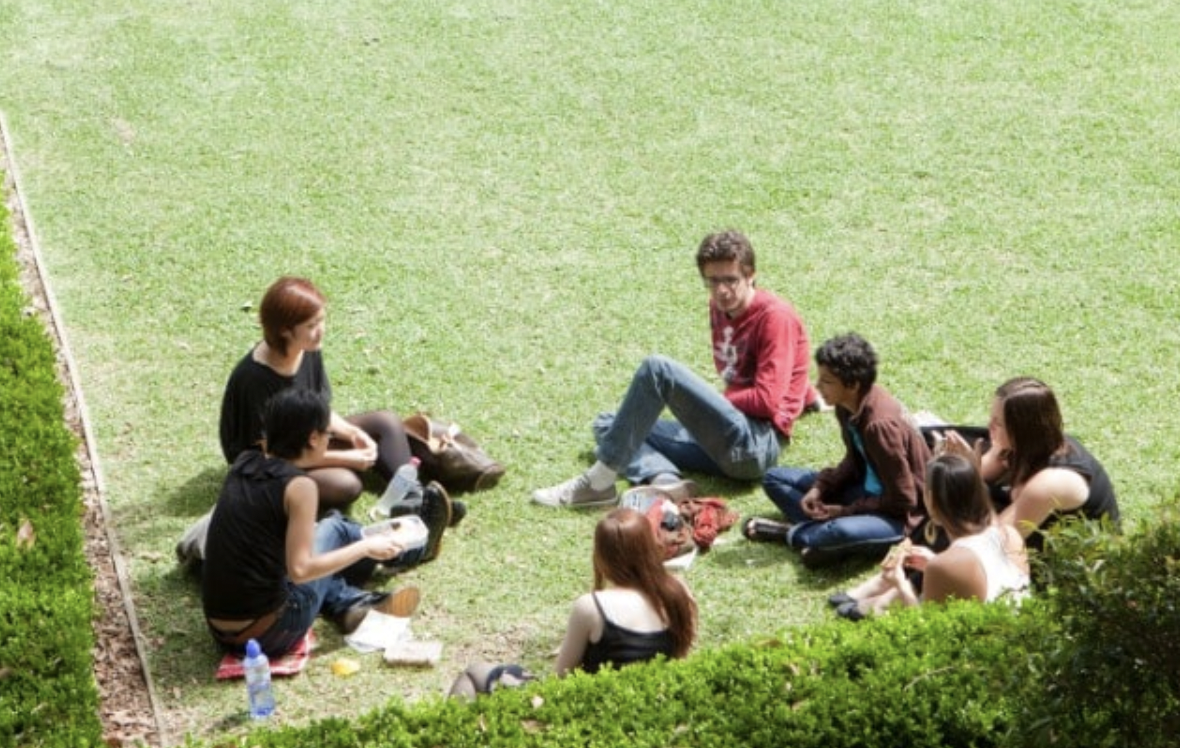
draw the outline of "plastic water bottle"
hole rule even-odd
[[[409,462],[398,468],[382,496],[375,507],[375,511],[382,516],[388,517],[396,504],[404,500],[413,492],[419,490],[418,468],[420,461],[417,457],[413,457]]]
[[[664,500],[661,509],[661,527],[666,530],[673,531],[677,530],[681,527],[682,519],[679,508],[673,501]]]
[[[269,660],[255,639],[251,639],[247,642],[244,669],[248,695],[249,711],[251,719],[263,719],[268,717],[275,711],[275,701],[272,687]]]

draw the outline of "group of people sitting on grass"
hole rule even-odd
[[[407,615],[417,606],[418,591],[407,587],[395,594],[364,591],[363,586],[375,573],[400,571],[435,559],[445,530],[462,520],[466,506],[451,499],[442,486],[432,482],[391,510],[419,515],[428,531],[427,542],[411,551],[400,547],[389,533],[362,536],[362,526],[342,512],[364,491],[362,476],[370,471],[387,485],[398,468],[412,460],[411,446],[401,419],[389,411],[373,411],[345,418],[331,408],[331,388],[321,355],[326,326],[326,299],[320,290],[305,278],[281,277],[268,288],[258,309],[263,336],[232,369],[222,400],[219,434],[222,450],[230,469],[204,532],[201,567],[203,607],[212,636],[227,650],[241,652],[251,638],[273,657],[294,648],[321,613],[337,622],[345,633],[355,630],[370,609]]]
[[[620,474],[631,484],[665,487],[674,499],[693,494],[696,485],[683,478],[684,471],[761,482],[783,519],[752,517],[741,525],[749,540],[779,542],[799,551],[802,565],[814,570],[854,557],[888,558],[878,577],[831,600],[841,616],[857,619],[895,604],[915,604],[921,600],[1019,598],[1029,587],[1026,547],[1041,550],[1044,530],[1061,518],[1072,515],[1119,525],[1119,512],[1113,486],[1102,465],[1076,440],[1065,433],[1056,396],[1046,384],[1030,377],[1011,378],[996,390],[988,427],[919,426],[901,403],[877,382],[878,357],[870,343],[854,332],[827,340],[813,352],[818,375],[813,388],[808,377],[811,352],[805,327],[791,305],[757,286],[754,251],[741,233],[725,232],[707,236],[697,252],[697,268],[710,295],[709,312],[715,366],[725,386],[721,392],[681,364],[659,356],[648,357],[637,370],[617,412],[595,419],[596,461],[584,474],[533,494],[534,502],[552,507],[590,507],[615,503]],[[822,469],[778,466],[798,417],[830,409],[834,412],[846,452],[836,465]]]
[[[466,508],[435,481],[391,504],[389,515],[418,515],[428,534],[421,547],[405,548],[389,533],[365,534],[363,526],[344,513],[364,489],[362,475],[371,471],[386,490],[398,468],[412,459],[402,419],[384,410],[343,418],[330,407],[331,389],[321,356],[326,316],[324,295],[307,279],[282,277],[269,287],[258,310],[264,337],[233,368],[222,399],[220,441],[230,467],[217,502],[204,525],[200,553],[203,609],[212,638],[226,651],[240,653],[251,638],[273,658],[292,650],[321,615],[336,623],[344,634],[355,630],[370,610],[401,616],[411,615],[421,599],[417,589],[406,584],[392,592],[367,591],[366,584],[376,575],[395,573],[437,558],[444,533],[464,517]],[[593,562],[596,591],[575,601],[557,663],[558,673],[617,665],[657,656],[684,657],[695,638],[696,603],[685,584],[667,571],[646,517],[631,509],[617,509],[600,522],[595,535]],[[522,671],[511,666],[495,671],[474,665],[462,680],[484,690]],[[478,487],[491,488],[496,480],[483,480]]]
[[[854,556],[885,558],[879,575],[831,600],[840,615],[851,619],[922,600],[1019,598],[1030,587],[1026,547],[1040,549],[1045,528],[1068,514],[1119,522],[1113,487],[1101,464],[1065,432],[1053,390],[1031,377],[1012,378],[996,391],[988,428],[920,426],[877,380],[878,357],[870,344],[856,333],[834,337],[815,349],[816,384],[808,377],[813,354],[804,324],[790,303],[756,286],[755,252],[742,233],[726,231],[704,237],[695,259],[708,294],[713,360],[724,387],[719,390],[684,364],[651,355],[637,369],[618,410],[595,419],[596,462],[580,476],[533,493],[535,503],[558,508],[617,506],[620,475],[636,490],[658,490],[677,500],[697,495],[687,472],[759,481],[783,519],[752,517],[742,527],[749,540],[780,542],[797,550],[807,568],[821,568]],[[237,651],[252,637],[272,656],[288,651],[322,613],[350,632],[371,609],[407,616],[418,605],[418,591],[406,586],[391,594],[363,589],[372,574],[409,568],[437,557],[444,532],[467,512],[435,483],[392,512],[419,514],[429,535],[422,548],[404,549],[387,535],[367,535],[343,511],[363,490],[362,474],[371,470],[385,483],[412,457],[400,418],[383,410],[344,419],[330,408],[331,391],[321,357],[325,317],[325,298],[308,280],[283,277],[269,288],[259,310],[264,337],[234,368],[223,400],[220,438],[231,469],[209,522],[202,583],[205,615],[212,635],[226,650]],[[593,553],[594,591],[575,600],[556,673],[687,654],[696,632],[697,606],[684,582],[666,570],[646,517],[630,509],[616,508],[597,524]],[[832,410],[846,449],[841,462],[821,470],[778,465],[800,416]],[[460,676],[453,693],[465,696],[525,677],[521,667],[477,664]]]

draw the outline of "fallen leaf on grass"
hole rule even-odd
[[[356,660],[349,658],[339,658],[331,663],[331,670],[334,675],[339,676],[346,676],[354,674],[360,670],[360,665]]]
[[[24,519],[16,535],[16,545],[18,549],[25,550],[31,549],[35,542],[35,532],[30,520]]]

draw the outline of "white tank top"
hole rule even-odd
[[[1002,596],[1017,602],[1027,596],[1030,581],[1029,575],[1010,559],[1004,547],[1004,536],[1000,527],[992,526],[980,533],[955,540],[952,545],[960,546],[972,552],[978,559],[984,571],[987,582],[986,602],[990,602]]]

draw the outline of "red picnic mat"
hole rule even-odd
[[[311,651],[316,644],[314,631],[309,630],[306,635],[291,651],[280,657],[269,661],[272,676],[288,676],[297,674],[303,670],[309,660]],[[218,680],[234,679],[244,677],[243,658],[227,652],[219,663],[216,674]]]

